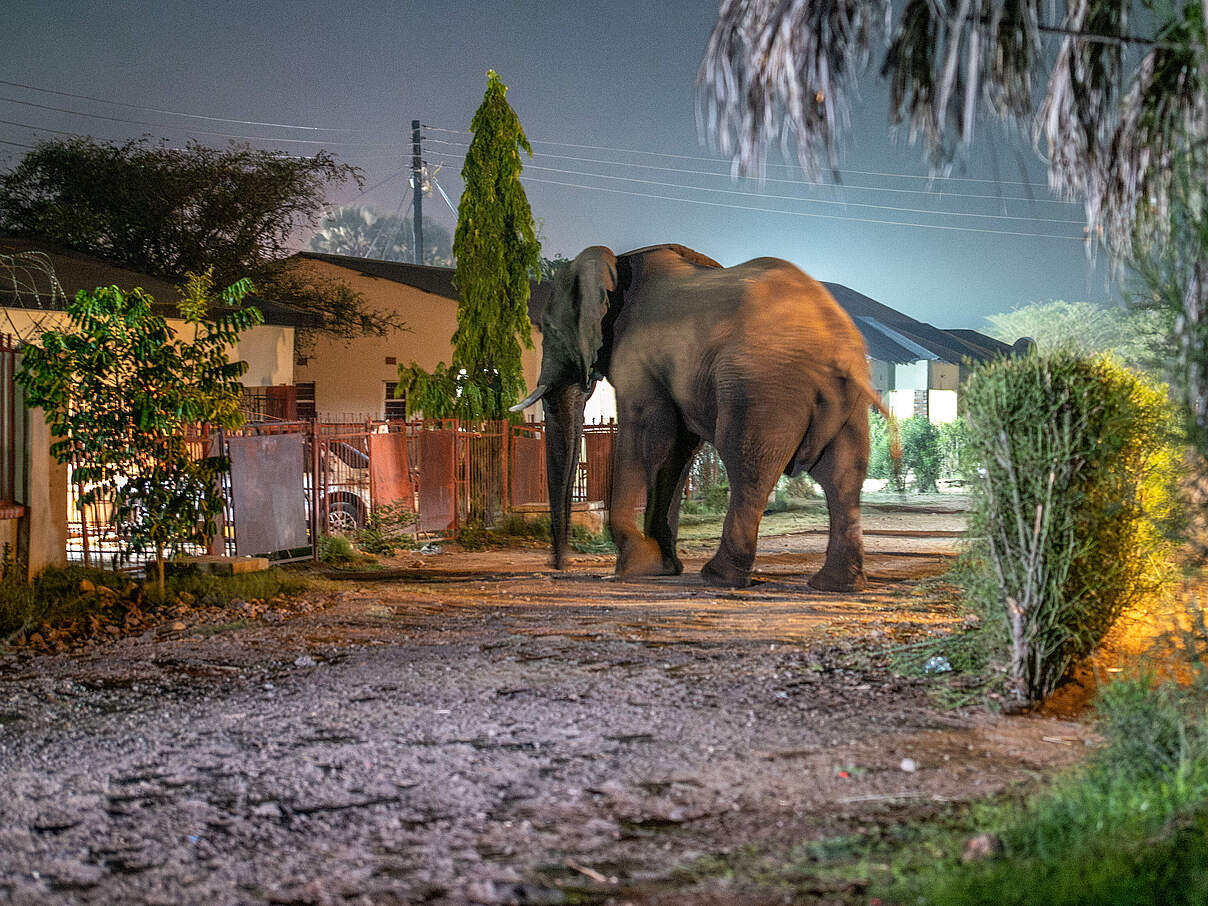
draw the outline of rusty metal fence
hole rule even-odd
[[[19,401],[15,379],[19,356],[19,346],[14,336],[0,333],[0,518],[17,518],[24,513],[24,507],[17,503],[20,490],[18,479],[20,462],[24,454],[22,408]]]
[[[271,555],[281,560],[313,557],[318,536],[360,530],[386,505],[414,514],[411,530],[417,537],[454,535],[466,525],[491,526],[514,508],[548,501],[543,423],[460,422],[453,419],[328,424],[311,421],[255,423],[234,431],[200,434],[189,441],[195,456],[227,455],[232,467],[224,479],[226,506],[222,527],[207,552],[234,555]],[[123,556],[121,539],[112,536],[103,507],[78,508],[80,489],[69,477],[69,559],[106,567],[134,567],[140,564]],[[607,500],[614,424],[586,427],[579,471],[573,493],[575,500]]]

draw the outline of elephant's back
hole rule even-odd
[[[735,314],[741,322],[747,322],[762,331],[771,320],[778,324],[777,331],[787,337],[792,337],[809,349],[820,350],[819,344],[833,343],[835,353],[847,358],[857,352],[862,361],[865,354],[865,343],[862,335],[851,318],[824,286],[792,263],[778,258],[760,257],[728,269],[733,276]]]

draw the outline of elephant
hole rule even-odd
[[[536,388],[513,411],[544,402],[554,567],[564,568],[567,551],[572,488],[577,467],[586,401],[599,377],[607,378],[617,392],[618,426],[613,453],[609,525],[617,551],[616,578],[681,574],[683,567],[676,551],[680,501],[694,454],[704,440],[716,447],[730,480],[730,500],[719,548],[701,572],[706,585],[740,588],[749,584],[762,512],[780,474],[809,473],[824,489],[831,522],[824,566],[808,581],[815,590],[856,591],[865,586],[859,503],[869,458],[869,403],[886,410],[872,387],[863,338],[850,318],[823,287],[787,261],[762,257],[728,268],[684,246],[666,243],[616,255],[603,245],[587,248],[556,276],[553,296],[542,313],[542,365]],[[644,489],[647,497],[643,532],[637,528],[635,514]]]

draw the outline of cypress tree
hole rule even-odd
[[[526,394],[521,359],[523,348],[533,348],[528,311],[529,273],[538,270],[540,249],[533,218],[521,181],[521,150],[533,154],[516,113],[506,101],[506,86],[492,69],[483,101],[471,121],[472,137],[461,174],[465,187],[460,201],[453,250],[456,263],[454,282],[459,292],[458,326],[452,338],[454,350],[449,367],[439,365],[431,375],[413,363],[400,367],[400,390],[406,390],[408,411],[422,410],[426,416],[498,419],[507,417],[507,408]]]

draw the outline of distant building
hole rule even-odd
[[[995,357],[1012,355],[1012,347],[976,331],[965,329],[944,330],[905,315],[841,284],[823,283],[856,324],[867,344],[873,385],[889,408],[900,420],[922,414],[934,423],[948,423],[957,417],[959,390],[968,374],[968,365],[991,361]]]
[[[407,330],[390,330],[386,336],[363,336],[346,340],[319,333],[296,357],[294,369],[299,417],[317,417],[320,421],[353,422],[367,419],[400,419],[405,417],[405,400],[395,396],[399,366],[414,362],[431,372],[438,363],[450,361],[459,295],[453,284],[454,269],[304,251],[292,257],[293,265],[342,282],[363,295],[369,307],[392,312],[406,322]],[[533,331],[534,349],[522,352],[525,383],[530,389],[536,385],[540,364],[540,332]],[[552,283],[532,284],[529,305],[530,317],[538,317],[545,297],[552,292]],[[539,407],[529,412],[541,418]]]
[[[170,281],[115,265],[42,240],[0,236],[0,255],[14,256],[16,263],[10,279],[0,280],[0,333],[8,333],[20,341],[35,343],[44,329],[59,329],[68,323],[64,309],[80,290],[92,290],[101,286],[116,285],[125,292],[140,287],[155,299],[154,310],[166,320],[170,329],[178,332],[185,324],[176,307],[181,292]],[[232,361],[247,361],[249,368],[241,379],[248,403],[259,410],[292,395],[295,330],[318,323],[315,315],[253,295],[244,299],[244,304],[257,306],[266,322],[243,332],[227,354]],[[32,261],[21,265],[22,256],[43,255],[63,293],[55,293],[48,279]]]
[[[407,322],[409,331],[393,331],[386,337],[362,337],[347,341],[317,335],[310,348],[299,353],[294,369],[300,417],[316,416],[329,422],[403,417],[404,401],[394,397],[398,365],[414,361],[429,370],[450,358],[458,298],[452,269],[302,251],[294,257],[296,266],[314,268],[325,276],[338,278],[365,296],[371,307],[393,311]],[[863,333],[868,349],[873,385],[899,419],[922,414],[938,424],[956,418],[958,391],[967,373],[967,362],[980,363],[1012,352],[1012,347],[970,329],[942,330],[890,308],[841,284],[823,283]],[[526,385],[531,388],[536,384],[540,361],[540,314],[552,293],[552,283],[532,283],[529,308],[536,348],[523,354]],[[615,395],[609,383],[601,381],[584,414],[588,423],[606,422],[616,417]],[[531,418],[542,418],[539,407],[526,413]]]

